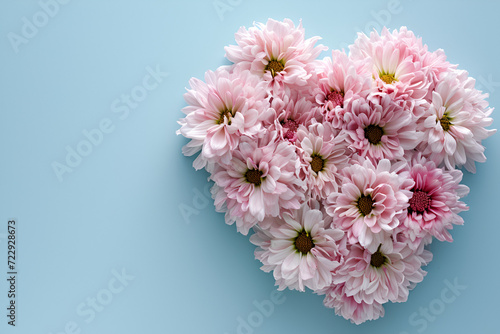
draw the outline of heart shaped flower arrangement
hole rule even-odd
[[[462,172],[455,168],[463,166],[470,172],[475,172],[475,163],[486,160],[481,142],[496,131],[484,129],[492,124],[491,109],[485,99],[487,95],[474,88],[475,80],[448,62],[442,49],[432,52],[406,26],[392,32],[384,28],[381,33],[359,34],[348,54],[335,49],[328,58],[316,59],[326,47],[316,44],[320,37],[306,39],[301,23],[297,28],[288,18],[281,22],[269,19],[267,23],[239,29],[235,36],[237,44],[225,47],[226,57],[234,64],[206,72],[205,81],[193,78],[184,97],[187,103],[178,133],[191,140],[182,150],[187,157],[198,154],[193,164],[196,169],[206,169],[214,183],[211,191],[217,211],[224,212],[226,224],[236,223],[237,230],[245,235],[253,228],[250,241],[257,246],[255,254],[265,272],[272,272],[280,290],[287,288],[302,291],[306,288],[324,296],[324,306],[334,308],[336,313],[357,324],[384,316],[384,302],[406,302],[410,290],[427,274],[422,268],[433,256],[425,247],[435,238],[441,241],[452,241],[449,229],[464,222],[458,214],[469,208],[460,200],[470,189],[461,183]]]

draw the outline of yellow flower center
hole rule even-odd
[[[272,61],[269,61],[265,68],[266,71],[270,71],[273,77],[277,74],[276,73],[280,72],[284,69],[284,65],[282,61],[274,60],[270,60]]]
[[[379,76],[381,80],[385,82],[387,84],[391,84],[398,80],[393,76],[395,75],[391,74],[385,73],[386,74],[382,74]]]
[[[454,125],[451,122],[451,121],[447,114],[445,113],[441,119],[439,120],[442,127],[444,131],[449,131],[451,125]]]
[[[219,117],[216,121],[217,124],[221,124],[224,123],[224,119],[227,118],[228,120],[228,124],[231,125],[231,117],[233,116],[232,111],[228,109],[225,109],[221,111]]]

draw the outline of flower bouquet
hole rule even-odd
[[[460,183],[462,178],[461,165],[474,174],[476,162],[486,161],[482,141],[496,131],[485,129],[493,122],[485,94],[475,88],[475,79],[448,62],[442,49],[432,52],[406,26],[392,32],[384,28],[381,33],[359,34],[349,52],[334,50],[329,58],[316,59],[327,48],[317,44],[319,37],[305,38],[304,29],[287,19],[282,22],[269,19],[267,23],[239,29],[235,35],[236,44],[225,47],[226,57],[234,64],[206,72],[204,81],[192,77],[185,99],[187,103],[178,133],[191,140],[182,150],[186,156],[198,155],[193,164],[195,169],[206,168],[214,184],[211,190],[217,211],[224,212],[227,225],[235,223],[238,231],[246,236],[253,229],[250,241],[257,246],[255,254],[265,272],[272,272],[279,289],[310,290],[324,296],[324,305],[357,324],[384,316],[383,303],[406,301],[410,290],[427,274],[422,267],[431,261],[432,255],[426,248],[433,240],[452,241],[450,230],[464,221],[458,214],[468,208],[461,200],[470,190]]]

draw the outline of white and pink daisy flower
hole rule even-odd
[[[267,216],[276,217],[287,211],[299,208],[304,199],[304,185],[298,176],[299,172],[300,161],[295,152],[295,147],[287,142],[276,142],[276,133],[270,133],[262,138],[254,140],[248,137],[243,137],[238,147],[233,152],[232,160],[226,165],[216,165],[210,178],[215,182],[212,191],[217,211],[226,213],[225,217],[227,225],[236,222],[238,232],[246,235],[250,228]]]
[[[334,284],[323,290],[317,293],[321,295],[325,294],[324,305],[329,308],[334,308],[336,314],[341,316],[357,325],[369,320],[374,320],[384,316],[385,312],[383,305],[375,301],[370,304],[363,301],[357,303],[353,296],[347,296],[345,292],[345,283],[341,284]]]
[[[415,183],[411,190],[412,194],[410,198],[406,218],[402,220],[401,230],[408,238],[408,243],[414,250],[422,239],[429,240],[428,235],[436,237],[439,241],[447,241],[451,242],[453,240],[448,230],[452,229],[453,225],[463,225],[463,218],[458,215],[461,212],[469,209],[460,199],[468,194],[469,190],[467,186],[460,184],[463,175],[460,170],[455,170],[449,171],[442,168],[438,168],[434,162],[426,159],[419,154],[416,154],[410,161],[410,176]]]
[[[432,94],[432,102],[424,121],[420,125],[420,129],[426,133],[426,139],[421,145],[419,150],[432,159],[444,164],[450,170],[463,165],[469,172],[476,173],[475,162],[486,162],[482,141],[497,131],[484,129],[492,124],[493,119],[489,117],[494,109],[488,107],[488,103],[485,99],[488,95],[482,93],[474,88],[475,80],[469,77],[466,71],[451,70],[443,75]]]
[[[176,132],[192,140],[183,147],[183,153],[188,156],[194,155],[201,150],[200,154],[193,163],[196,170],[207,166],[207,163],[213,164],[218,162],[226,164],[231,160],[233,150],[238,146],[241,136],[255,136],[263,131],[260,118],[267,108],[268,104],[265,100],[267,96],[265,87],[256,76],[252,75],[249,71],[229,71],[225,68],[219,68],[216,72],[208,71],[205,75],[206,83],[193,77],[190,81],[191,88],[184,96],[188,106],[182,109],[186,116],[178,122],[182,127]]]
[[[314,91],[316,102],[321,108],[322,113],[325,115],[325,120],[332,123],[334,128],[341,129],[344,123],[345,106],[351,99],[360,98],[366,98],[371,90],[371,77],[365,73],[358,73],[361,69],[352,62],[344,52],[337,50],[333,50],[331,58],[327,57],[322,60],[317,62],[317,87]]]
[[[348,160],[350,156],[345,140],[345,134],[341,133],[337,135],[335,130],[330,123],[313,123],[307,128],[303,126],[298,129],[297,136],[297,140],[296,144],[299,149],[302,165],[300,177],[305,180],[312,198],[321,199],[325,199],[330,193],[338,191],[339,175],[340,170],[347,166]]]
[[[406,27],[401,28],[401,33],[396,31],[392,34],[384,27],[380,36],[376,31],[371,32],[370,37],[362,33],[358,33],[358,37],[354,44],[350,46],[350,57],[355,61],[368,61],[368,66],[367,70],[371,72],[373,79],[373,88],[379,91],[390,94],[394,97],[405,96],[408,98],[419,99],[427,95],[429,84],[426,74],[422,66],[422,61],[419,48],[412,47],[406,43],[405,37]],[[409,32],[413,37],[413,45],[419,43],[413,33]]]
[[[392,160],[403,157],[405,150],[413,150],[422,140],[423,134],[416,131],[416,124],[412,119],[410,112],[405,109],[403,104],[393,101],[387,94],[372,94],[366,99],[356,99],[351,101],[347,107],[348,111],[345,128],[348,135],[349,147],[360,156],[368,158],[375,162],[381,159],[387,159]]]
[[[280,291],[286,288],[294,290],[304,291],[305,287],[315,290],[324,288],[330,285],[332,281],[332,272],[339,265],[340,257],[337,243],[342,239],[344,233],[337,229],[326,226],[323,214],[320,210],[310,208],[307,204],[303,204],[301,208],[291,213],[285,213],[282,219],[278,218],[267,231],[255,226],[256,233],[249,238],[252,243],[259,247],[255,252],[256,258],[260,260],[263,264],[262,270],[268,272],[272,270]]]
[[[358,32],[358,38],[350,48],[350,58],[357,62],[368,62],[367,71],[371,72],[373,79],[373,86],[375,90],[389,94],[394,98],[411,99],[415,100],[425,98],[429,93],[429,89],[433,86],[435,78],[441,73],[453,67],[446,60],[443,50],[433,52],[428,51],[427,45],[423,45],[421,38],[417,38],[413,32],[404,27],[391,33],[385,26],[380,35],[376,31],[371,32],[370,37]]]
[[[237,45],[225,46],[226,57],[238,66],[248,70],[262,78],[268,85],[273,94],[280,96],[285,85],[290,86],[306,86],[311,77],[313,68],[312,63],[325,48],[321,45],[315,46],[316,42],[321,38],[315,37],[306,40],[301,22],[297,28],[289,18],[281,22],[269,18],[266,24],[258,23],[248,29],[241,27],[235,35]]]
[[[373,250],[388,239],[393,230],[399,225],[399,218],[408,205],[408,201],[411,194],[410,190],[414,183],[409,179],[407,173],[403,172],[397,173],[391,170],[392,166],[390,160],[384,159],[375,165],[369,160],[360,159],[359,162],[342,170],[342,181],[339,191],[329,195],[325,204],[327,213],[334,218],[334,224],[346,232],[351,244],[359,243],[364,247]]]
[[[421,248],[418,254],[403,244],[389,240],[387,242],[379,245],[376,251],[371,251],[358,244],[351,245],[349,254],[337,269],[333,279],[333,284],[344,284],[344,292],[347,297],[352,297],[356,303],[365,303],[369,304],[376,303],[383,304],[389,301],[396,302],[403,302],[407,300],[409,292],[416,284],[422,281],[426,273],[421,267],[426,264],[432,259],[430,252]]]

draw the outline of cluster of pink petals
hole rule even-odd
[[[301,156],[302,167],[301,170],[301,178],[305,179],[308,190],[311,198],[322,199],[327,198],[330,193],[337,191],[340,174],[340,171],[347,166],[349,153],[347,149],[345,138],[345,134],[337,134],[334,128],[328,123],[314,123],[306,127],[302,126],[298,129],[296,146]],[[321,170],[315,170],[315,165],[313,161],[315,157],[323,160],[323,166]]]
[[[391,170],[392,166],[389,160],[383,159],[376,166],[369,160],[353,161],[352,165],[342,170],[342,182],[338,192],[332,192],[325,201],[326,212],[334,218],[334,225],[345,231],[351,244],[359,243],[367,249],[374,250],[381,244],[386,242],[392,232],[400,223],[399,218],[407,208],[409,199],[411,195],[410,189],[413,185],[405,173],[397,173]],[[363,209],[362,198],[371,205],[370,211]]]
[[[368,73],[364,72],[362,68],[353,61],[343,52],[334,49],[331,58],[327,57],[317,63],[317,86],[313,92],[316,102],[320,107],[325,116],[325,120],[332,123],[335,128],[341,128],[344,123],[345,106],[353,99],[366,98],[371,90],[371,79]]]
[[[189,105],[182,110],[187,116],[178,122],[181,126],[178,133],[192,140],[183,149],[183,153],[188,156],[195,154],[201,150],[200,154],[193,164],[197,170],[207,166],[207,162],[216,163],[228,163],[242,136],[251,137],[261,133],[262,127],[259,119],[268,106],[265,100],[266,94],[262,83],[248,71],[234,71],[223,67],[214,72],[208,70],[205,76],[206,83],[196,78],[190,80],[191,89],[183,96]]]
[[[339,264],[340,257],[339,248],[339,242],[344,234],[341,230],[329,227],[328,220],[320,210],[311,208],[305,202],[302,207],[291,214],[285,213],[282,219],[273,219],[268,228],[264,229],[259,227],[255,228],[256,233],[251,236],[250,241],[259,247],[254,254],[264,263],[262,269],[267,272],[272,270],[280,291],[286,288],[304,291],[305,287],[314,290],[323,289],[331,284],[333,278],[331,274]],[[314,245],[308,253],[304,253],[297,249],[294,240],[298,238],[301,233],[307,233]]]
[[[247,234],[250,228],[266,217],[276,217],[289,210],[298,209],[304,200],[304,185],[298,176],[300,167],[294,147],[285,142],[275,141],[276,133],[271,133],[255,141],[247,137],[242,138],[241,142],[228,165],[216,165],[210,177],[215,183],[212,192],[217,210],[226,213],[225,217],[228,224],[236,223],[239,232]],[[260,173],[258,184],[249,182],[249,172]]]
[[[393,101],[389,95],[372,94],[367,100],[363,99],[357,99],[350,102],[348,107],[349,113],[346,114],[346,120],[345,131],[349,135],[348,140],[351,149],[360,156],[369,158],[373,161],[378,161],[382,159],[394,160],[403,157],[404,153],[412,150],[420,143],[423,133],[416,131],[416,124],[413,122],[411,114],[399,101]],[[380,138],[377,137],[376,131],[380,131]],[[375,140],[370,136],[375,136]]]
[[[413,251],[406,244],[393,241],[384,242],[376,251],[371,251],[358,244],[351,245],[349,253],[346,257],[344,262],[337,270],[334,276],[334,284],[344,284],[343,291],[347,297],[352,297],[356,303],[365,303],[369,304],[376,303],[383,304],[389,301],[396,302],[406,302],[410,289],[417,283],[421,282],[427,273],[420,268],[431,260],[432,256],[430,252],[422,248],[417,251]],[[378,256],[383,257],[384,263],[379,266],[374,264],[374,259]]]
[[[384,316],[385,310],[381,304],[375,301],[371,303],[362,302],[356,302],[353,296],[348,296],[345,290],[345,284],[341,283],[342,284],[334,284],[325,289],[317,291],[318,294],[325,295],[324,301],[324,305],[329,308],[334,308],[336,314],[350,320],[356,324],[360,324],[368,320],[374,320]]]
[[[488,96],[474,88],[475,80],[469,77],[466,71],[451,70],[442,74],[442,80],[437,83],[432,95],[432,99],[426,116],[421,123],[422,130],[426,135],[426,141],[420,146],[424,154],[442,163],[451,170],[458,166],[464,166],[468,171],[476,173],[475,162],[485,162],[484,147],[481,142],[497,130],[488,130],[484,128],[492,124],[493,120],[490,116],[493,110],[484,99]]]
[[[453,240],[448,230],[452,229],[453,225],[461,225],[465,222],[458,214],[469,209],[460,199],[469,193],[469,188],[465,185],[460,184],[463,175],[460,170],[447,170],[443,168],[436,167],[436,163],[423,157],[419,153],[408,159],[408,165],[411,179],[415,182],[411,190],[412,194],[406,214],[398,228],[398,232],[402,234],[411,248],[417,248],[423,240],[432,240],[432,236],[441,241],[447,241],[451,242]]]
[[[404,27],[391,33],[385,26],[380,35],[375,31],[371,33],[370,37],[358,32],[358,38],[350,48],[352,60],[365,64],[365,70],[373,76],[373,86],[380,91],[389,94],[394,98],[402,97],[416,99],[424,98],[427,94],[433,78],[436,74],[448,70],[450,66],[441,50],[432,53],[428,51],[426,45],[422,45],[422,41]],[[390,78],[395,80],[387,80]]]
[[[485,162],[483,141],[493,134],[491,112],[485,94],[475,88],[475,81],[466,72],[447,62],[443,50],[430,51],[406,26],[391,32],[385,27],[380,34],[374,31],[368,36],[360,33],[348,53],[334,49],[330,57],[318,59],[325,47],[317,44],[319,37],[306,38],[301,22],[297,27],[291,20],[277,21],[270,19],[265,23],[239,29],[235,36],[236,44],[225,47],[227,59],[234,64],[206,73],[204,81],[193,78],[185,97],[187,104],[177,132],[190,140],[183,149],[185,156],[197,155],[192,165],[197,169],[205,168],[214,184],[211,191],[217,211],[225,213],[225,221],[245,235],[253,231],[250,240],[256,247],[255,256],[262,264],[262,271],[272,272],[278,289],[309,290],[324,296],[324,305],[357,324],[384,316],[384,303],[407,301],[410,290],[427,274],[422,268],[431,261],[432,255],[426,248],[434,239],[452,242],[451,228],[465,223],[459,214],[469,208],[460,200],[470,192],[467,186],[460,184],[463,174],[459,166],[475,173],[475,162]]]
[[[268,110],[267,114],[264,118],[263,125],[270,131],[276,130],[282,140],[286,140],[294,144],[297,139],[297,135],[299,127],[308,125],[319,116],[319,109],[310,101],[304,97],[297,98],[297,92],[293,92],[286,88],[287,94],[283,97],[275,97],[272,99],[271,106]]]
[[[281,22],[270,19],[266,24],[259,23],[248,29],[242,26],[235,35],[237,45],[225,46],[226,57],[237,66],[250,71],[268,83],[268,87],[277,95],[281,95],[285,86],[306,86],[314,71],[313,61],[318,57],[321,52],[328,49],[321,45],[314,46],[321,37],[313,37],[306,40],[304,31],[301,22],[297,28],[289,18]],[[265,71],[268,64],[273,61],[278,61],[284,68],[278,72]]]

